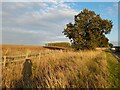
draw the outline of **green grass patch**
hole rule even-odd
[[[120,88],[120,64],[117,60],[110,52],[106,52],[106,55],[108,64],[109,76],[109,80],[111,88]]]

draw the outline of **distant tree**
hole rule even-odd
[[[79,13],[79,14],[74,16],[75,23],[73,25],[71,22],[66,25],[67,26],[64,30],[64,32],[63,30],[64,35],[70,39],[72,45],[76,50],[85,49],[94,49],[99,46],[102,47],[106,46],[108,45],[108,41],[109,41],[107,37],[106,38],[105,34],[109,34],[113,26],[112,23],[112,21],[105,19],[103,19],[93,11],[89,11],[88,9],[84,9],[84,10]]]

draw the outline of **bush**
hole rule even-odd
[[[47,46],[53,46],[66,47],[70,47],[71,46],[69,42],[55,42],[53,43],[48,43],[44,45]]]

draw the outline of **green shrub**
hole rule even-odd
[[[55,42],[53,43],[48,43],[44,45],[47,46],[53,46],[66,47],[70,47],[71,46],[69,42]]]

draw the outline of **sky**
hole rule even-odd
[[[65,37],[63,33],[62,32],[66,26],[66,24],[70,22],[74,23],[74,15],[76,15],[80,12],[85,8],[89,9],[87,10],[92,10],[96,12],[96,14],[100,14],[100,16],[104,19],[112,20],[114,25],[111,33],[108,35],[107,36],[111,42],[115,45],[119,44],[118,43],[118,3],[116,2],[59,2],[53,1],[55,2],[3,2],[2,5],[2,43],[5,44],[17,44],[36,45],[45,45],[45,43],[54,42],[69,42],[69,39]],[[102,1],[106,1],[108,0],[104,0]],[[93,0],[92,0],[90,1],[95,1]]]

